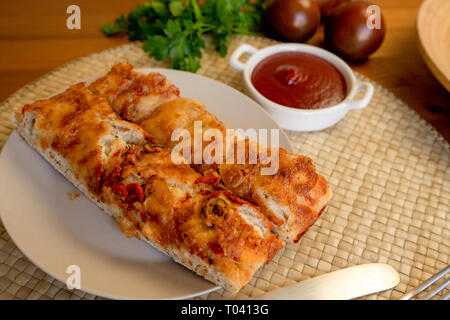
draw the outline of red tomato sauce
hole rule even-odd
[[[258,92],[268,99],[276,103],[293,108],[306,109],[316,109],[323,108],[334,105],[343,101],[346,95],[346,83],[344,77],[334,65],[324,59],[309,53],[287,51],[271,55],[264,59],[256,65],[251,76],[251,81]]]

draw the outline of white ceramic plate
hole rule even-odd
[[[64,283],[69,275],[66,271],[69,265],[78,265],[81,271],[81,289],[93,294],[111,298],[124,299],[178,299],[187,298],[213,291],[218,287],[196,275],[145,243],[136,239],[128,239],[122,234],[115,221],[84,196],[70,201],[70,194],[77,189],[61,175],[35,151],[23,141],[17,133],[13,132],[5,145],[0,157],[0,213],[2,221],[11,237],[22,252],[41,269]],[[272,129],[279,128],[266,112],[252,100],[238,91],[219,82],[190,73],[164,69],[141,69],[142,72],[158,71],[164,74],[180,88],[183,96],[195,98],[205,103],[209,111],[218,116],[224,123],[233,128],[263,128]],[[280,130],[280,146],[291,151],[287,136]]]

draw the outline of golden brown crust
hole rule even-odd
[[[48,148],[65,162],[78,181],[89,191],[89,195],[100,203],[114,209],[120,222],[120,228],[127,237],[143,237],[167,251],[175,249],[187,252],[218,272],[229,281],[231,290],[238,290],[250,280],[253,274],[263,263],[268,262],[283,245],[281,238],[271,231],[273,225],[250,203],[234,198],[231,193],[218,184],[216,176],[202,176],[186,164],[175,164],[171,157],[171,149],[156,146],[152,138],[137,126],[121,120],[113,113],[105,99],[89,92],[83,83],[71,87],[65,92],[47,100],[38,101],[24,107],[15,115],[20,132],[33,131],[39,142],[34,147],[43,151]],[[246,220],[244,211],[249,211],[255,215],[260,225],[256,226]],[[120,135],[131,134],[136,136],[127,140]],[[117,126],[122,124],[124,132],[115,132]],[[191,262],[191,269],[195,269],[195,262]]]
[[[126,219],[132,223],[122,223],[122,231],[130,236],[136,236],[139,230],[148,238],[154,241],[164,248],[173,247],[186,250],[217,269],[228,278],[238,281],[237,288],[241,287],[250,280],[253,274],[262,263],[270,261],[283,244],[282,240],[275,234],[269,231],[266,236],[261,236],[256,229],[247,223],[238,211],[241,206],[250,206],[250,204],[237,204],[228,197],[225,190],[217,189],[213,186],[203,183],[202,177],[187,165],[174,165],[170,158],[170,150],[158,148],[147,149],[136,147],[121,154],[121,160],[115,165],[111,175],[105,175],[102,190],[104,197],[116,199],[116,204],[124,210]],[[266,230],[271,230],[272,226],[268,220],[264,220]],[[180,188],[177,184],[185,186]],[[241,272],[248,269],[246,273]]]
[[[220,177],[227,187],[240,197],[258,205],[267,217],[284,232],[291,233],[291,240],[298,241],[299,235],[304,233],[315,221],[326,204],[330,194],[328,185],[325,179],[317,173],[311,159],[307,157],[290,155],[283,149],[279,149],[279,169],[274,175],[260,175],[260,169],[268,165],[254,164],[235,164],[231,165],[225,164],[219,166]],[[275,209],[270,207],[270,202],[263,195],[269,196],[280,207],[285,208],[285,212],[278,213]],[[284,226],[287,220],[289,225]]]
[[[71,165],[77,178],[88,186],[89,190],[95,193],[99,193],[98,176],[99,172],[102,168],[102,148],[99,141],[108,131],[110,126],[105,122],[98,119],[122,122],[112,111],[104,97],[95,96],[89,92],[82,82],[71,87],[63,93],[46,100],[41,100],[23,107],[19,114],[19,118],[30,112],[34,114],[35,129],[38,133],[40,146],[43,150],[51,148],[68,161]],[[150,138],[138,126],[132,127],[144,137]]]
[[[149,110],[148,106],[151,105],[155,108],[161,104],[176,99],[179,95],[179,89],[162,75],[158,73],[152,73],[145,75],[135,72],[132,66],[126,63],[119,63],[112,67],[108,74],[96,80],[89,86],[89,90],[98,95],[105,97],[114,111],[117,112],[120,116],[133,122],[139,122],[151,113],[153,109]]]
[[[204,105],[192,99],[179,98],[162,104],[158,107],[147,117],[139,123],[142,128],[150,134],[154,135],[158,140],[162,144],[169,147],[172,147],[178,143],[177,141],[172,141],[171,136],[173,131],[179,128],[185,128],[201,116],[204,112]]]
[[[157,242],[163,247],[170,245],[179,248],[183,248],[209,262],[214,265],[214,259],[220,264],[222,259],[230,259],[239,265],[242,255],[252,255],[252,259],[243,264],[250,264],[260,261],[261,257],[272,256],[273,242],[280,244],[275,234],[271,234],[266,238],[260,236],[257,231],[246,222],[237,211],[239,206],[226,195],[226,191],[204,183],[202,177],[187,165],[174,165],[170,158],[170,150],[155,147],[150,151],[144,148],[136,147],[125,151],[114,166],[110,174],[106,174],[102,179],[103,192],[108,194],[115,193],[117,200],[117,205],[126,210],[129,217],[135,217],[136,222],[145,224],[136,227],[144,231],[145,235]],[[266,229],[271,230],[271,223],[265,219]],[[189,191],[184,191],[175,184],[184,185]]]
[[[290,154],[280,147],[279,152],[279,169],[275,175],[261,175],[260,170],[265,165],[257,164],[242,164],[202,165],[194,164],[193,168],[200,172],[211,170],[218,170],[223,183],[236,195],[258,206],[269,219],[275,224],[282,235],[287,239],[294,241],[310,227],[317,218],[331,196],[327,181],[317,173],[311,159],[301,156]],[[138,121],[122,113],[125,118],[138,124],[147,132],[157,137],[163,145],[172,146],[178,142],[171,141],[171,135],[174,129],[186,129],[193,135],[195,121],[201,120],[204,132],[207,128],[218,129],[225,138],[227,128],[213,115],[207,112],[202,104],[191,99],[175,98],[156,107],[150,101],[145,105],[133,106],[129,108],[147,109],[146,117]],[[118,65],[114,68],[130,70],[131,66]],[[210,141],[203,141],[203,149],[208,145]],[[233,146],[236,155],[236,142]]]

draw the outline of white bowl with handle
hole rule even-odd
[[[242,72],[247,93],[266,110],[282,128],[295,131],[315,131],[324,129],[333,126],[343,118],[350,109],[363,109],[369,104],[374,92],[373,86],[368,82],[359,82],[351,68],[340,58],[328,51],[317,47],[305,44],[293,44],[289,43],[270,46],[263,49],[259,50],[248,44],[242,44],[233,52],[229,60],[231,67],[240,72]],[[294,108],[278,104],[268,99],[255,89],[251,81],[251,75],[256,65],[267,57],[274,54],[289,51],[294,51],[312,54],[324,59],[334,65],[341,73],[345,79],[347,90],[344,100],[337,104],[323,108],[317,109],[302,109]],[[245,53],[251,55],[245,63],[240,62],[240,57]],[[355,96],[362,91],[364,92],[361,99],[354,100]]]

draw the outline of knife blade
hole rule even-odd
[[[398,273],[394,268],[389,265],[381,263],[373,263],[359,265],[328,273],[287,286],[276,290],[252,297],[251,300],[343,300],[352,299],[393,288],[401,281]]]

